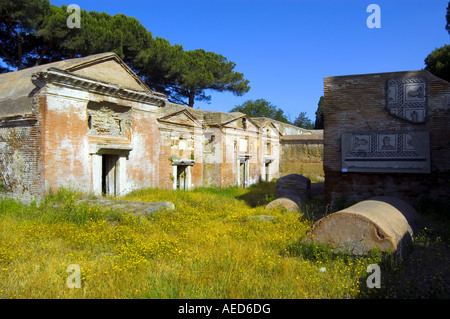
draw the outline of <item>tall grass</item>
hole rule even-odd
[[[224,189],[202,188],[190,192],[149,189],[134,192],[122,199],[154,202],[172,201],[176,210],[159,212],[146,216],[133,215],[125,211],[116,211],[77,203],[82,195],[64,190],[49,196],[38,205],[33,202],[29,207],[8,198],[0,201],[0,298],[357,298],[371,295],[363,288],[367,276],[366,269],[369,264],[382,262],[384,257],[379,253],[363,257],[352,257],[335,254],[326,248],[303,243],[302,238],[312,222],[299,213],[277,210],[265,211],[264,205],[271,195],[270,185],[262,184],[249,189],[231,188]],[[77,264],[81,269],[81,288],[67,287],[68,265]],[[259,215],[270,215],[274,217],[272,221],[250,218]],[[314,202],[314,212],[319,211],[319,204]]]

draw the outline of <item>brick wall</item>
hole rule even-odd
[[[449,195],[450,183],[450,83],[436,77],[427,71],[416,71],[329,77],[324,79],[324,161],[325,183],[325,197],[328,202],[342,198],[350,200],[361,200],[380,195],[391,195],[410,201],[414,201],[424,196],[433,198]],[[343,133],[357,131],[429,131],[431,173],[368,173],[342,172],[341,153],[341,138]],[[427,116],[425,123],[414,123],[390,114],[387,108],[387,81],[391,79],[419,77],[425,80],[427,87]]]
[[[59,96],[47,95],[45,104],[41,108],[40,112],[41,118],[41,126],[43,141],[43,151],[42,153],[45,170],[44,175],[46,191],[50,190],[55,191],[60,187],[71,187],[82,191],[86,186],[91,184],[89,162],[89,156],[87,134],[87,121],[86,102],[81,100],[69,99]]]
[[[41,164],[39,160],[40,148],[40,135],[36,117],[32,114],[17,116],[0,118],[0,170],[2,179],[0,182],[4,190],[18,195],[25,194],[35,195],[38,194],[42,195],[42,177]]]
[[[158,129],[158,124],[156,119],[156,115],[152,112],[142,111],[135,108],[133,111],[133,124],[131,142],[133,148],[128,157],[127,176],[129,183],[133,189],[154,187],[158,187],[159,179],[161,173],[159,164],[160,154],[160,133]],[[169,162],[167,157],[165,161]]]

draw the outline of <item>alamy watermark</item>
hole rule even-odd
[[[370,288],[381,288],[381,270],[379,265],[375,264],[370,264],[367,268],[367,273],[371,273],[368,277],[366,281],[367,287]]]
[[[68,288],[81,288],[81,269],[79,265],[75,264],[72,264],[68,266],[66,272],[71,273],[68,277],[66,281],[66,284]]]
[[[381,9],[379,5],[375,4],[371,4],[367,7],[366,11],[367,13],[371,13],[367,18],[366,23],[367,27],[371,29],[376,28],[381,28]]]
[[[67,13],[71,13],[68,17],[66,21],[66,23],[67,27],[71,29],[76,28],[81,28],[81,16],[80,9],[79,5],[75,4],[70,4],[67,8]]]

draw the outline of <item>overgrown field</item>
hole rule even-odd
[[[331,250],[302,242],[305,232],[317,218],[331,210],[316,199],[302,207],[304,215],[280,210],[264,211],[264,205],[273,197],[274,183],[262,183],[245,190],[236,188],[216,189],[201,188],[190,192],[149,189],[134,192],[124,199],[154,202],[169,201],[175,204],[175,210],[159,212],[149,216],[138,216],[125,212],[112,211],[77,203],[78,194],[64,190],[49,196],[38,205],[33,202],[29,207],[10,199],[0,200],[0,298],[353,298],[376,297],[448,297],[443,269],[432,273],[431,290],[423,291],[420,285],[421,276],[420,272],[413,277],[418,283],[402,282],[408,262],[374,251],[368,256],[356,257],[334,254]],[[448,244],[441,237],[422,232],[411,251],[425,247],[427,251],[436,250],[436,257],[441,248],[448,248]],[[380,264],[383,288],[366,288],[367,268],[369,264]],[[69,288],[66,281],[72,273],[71,264],[81,269],[81,288]]]

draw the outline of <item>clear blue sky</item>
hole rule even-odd
[[[318,101],[323,92],[323,78],[329,76],[424,69],[424,58],[436,48],[449,43],[450,36],[445,29],[445,16],[448,0],[244,0],[130,0],[126,1],[100,0],[49,0],[56,5],[76,3],[84,10],[104,11],[112,15],[120,13],[137,18],[153,35],[163,37],[171,42],[183,45],[185,50],[203,49],[221,54],[237,65],[235,70],[243,73],[250,82],[251,90],[240,98],[228,92],[212,93],[211,104],[196,102],[195,107],[205,110],[227,111],[249,99],[264,98],[285,111],[292,121],[303,111],[314,121]],[[365,23],[370,14],[365,11],[371,3],[381,6],[381,29],[369,29]]]

